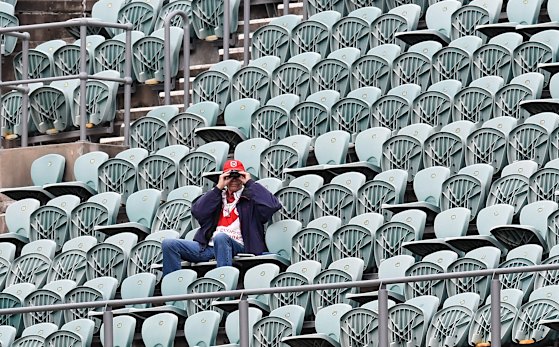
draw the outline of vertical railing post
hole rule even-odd
[[[240,347],[249,347],[249,309],[249,305],[246,296],[241,295],[239,303],[239,317]]]
[[[170,37],[170,32],[171,20],[176,16],[181,16],[183,20],[183,61],[184,97],[183,101],[184,105],[184,109],[188,108],[190,100],[189,95],[190,83],[189,85],[190,73],[190,22],[186,13],[182,11],[175,11],[168,14],[167,15],[164,20],[164,101],[165,105],[170,105],[171,75],[171,66]]]
[[[131,65],[132,57],[132,27],[130,24],[130,27],[126,29],[125,40],[125,57],[124,76],[125,80],[124,93],[124,106],[125,110],[124,115],[124,145],[127,146],[130,144],[130,127],[131,117],[130,113],[131,101],[132,69]]]
[[[0,135],[0,149],[3,149],[3,141],[4,133],[3,126],[4,122],[3,117],[3,105],[2,98],[3,92],[2,94],[2,90],[0,87],[0,131],[3,131]],[[2,73],[3,59],[3,55],[5,51],[5,47],[3,43],[0,46],[0,82],[2,82]]]
[[[80,116],[80,120],[79,124],[80,128],[80,141],[86,141],[86,119],[87,115],[86,94],[86,84],[88,76],[87,65],[87,45],[86,38],[87,34],[86,29],[87,29],[86,22],[82,20],[80,23],[80,71],[79,75],[80,83],[80,95],[79,99],[80,105],[79,112]]]
[[[183,101],[184,105],[184,110],[188,109],[190,102],[190,22],[186,13],[183,22],[183,28],[184,32],[183,39],[183,60],[184,64],[183,71],[183,77],[184,81],[183,85],[184,93]]]
[[[385,284],[381,284],[379,288],[378,295],[378,315],[379,347],[389,347],[388,321],[388,292]]]
[[[244,31],[244,66],[247,66],[249,63],[249,58],[250,36],[250,0],[244,0],[244,16],[243,14],[245,26],[243,27]]]
[[[105,311],[103,313],[103,327],[104,339],[103,343],[104,347],[113,347],[113,317],[112,308],[110,307],[105,307]]]
[[[499,279],[499,275],[493,275],[491,282],[491,347],[501,347],[501,308],[500,310],[501,302],[501,284]]]
[[[170,96],[171,82],[171,78],[169,74],[171,70],[171,57],[170,43],[169,45],[170,39],[170,21],[166,16],[164,23],[164,103],[166,106],[170,105]],[[186,65],[184,68],[187,69]]]
[[[303,0],[303,20],[307,20],[308,18],[308,0]]]
[[[288,15],[289,11],[289,0],[283,0],[283,7],[284,5],[283,11],[283,15]]]
[[[224,24],[223,31],[223,49],[224,51],[223,56],[223,60],[227,60],[229,59],[229,55],[230,25],[230,1],[228,0],[224,0],[224,11],[223,26]],[[246,20],[245,21],[245,25],[247,25]]]
[[[22,131],[21,138],[21,147],[28,147],[28,133],[29,111],[29,89],[27,83],[23,83],[22,85],[25,89],[22,95],[22,111],[21,127]],[[26,37],[22,41],[22,79],[25,80],[29,79],[29,58],[29,41],[30,35],[27,33]]]

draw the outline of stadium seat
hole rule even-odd
[[[547,221],[549,216],[558,209],[557,203],[552,201],[536,201],[523,207],[520,213],[519,224],[513,224],[498,226],[490,230],[491,234],[507,248],[512,249],[525,244],[537,244],[543,247],[545,253],[548,251],[549,247],[546,241],[547,233]]]
[[[461,81],[463,86],[469,85],[472,79],[472,66],[471,61],[475,51],[482,46],[483,42],[481,38],[474,36],[465,36],[457,38],[450,42],[448,46],[442,48],[436,52],[432,57],[431,79],[434,84],[448,79],[452,79]]]
[[[220,112],[223,112],[230,100],[231,80],[232,76],[241,68],[241,62],[234,60],[227,60],[215,64],[208,70],[197,75],[192,83],[192,99],[193,105],[203,101],[210,101],[218,104]]]
[[[544,83],[544,75],[537,72],[528,72],[513,78],[510,83],[499,90],[495,95],[495,102],[494,117],[509,116],[524,121],[530,115],[522,106],[525,101],[529,102],[535,99],[540,99]]]
[[[59,76],[78,75],[81,69],[80,62],[81,57],[80,53],[81,47],[81,40],[79,39],[71,43],[61,46],[53,52],[53,76]],[[95,48],[105,40],[105,37],[98,35],[88,35],[86,38],[86,71],[88,74],[93,72],[93,60]]]
[[[69,238],[73,239],[82,236],[94,236],[100,241],[104,240],[105,235],[95,231],[95,227],[115,224],[121,203],[121,195],[114,192],[105,192],[93,196],[86,201],[82,203],[72,210],[70,227],[69,232]]]
[[[66,42],[60,39],[56,39],[54,40],[47,41],[40,44],[34,48],[29,50],[28,78],[31,79],[51,77],[53,76],[53,71],[54,67],[53,56],[54,51],[60,47],[66,45]],[[23,61],[22,60],[22,52],[19,52],[14,55],[13,63],[16,80],[22,80]]]
[[[401,51],[400,47],[394,44],[381,44],[371,49],[364,55],[355,61],[351,69],[352,76],[350,81],[352,90],[363,87],[376,87],[386,92],[390,89],[391,77],[393,69],[393,62],[396,57],[400,55]]]
[[[145,158],[139,163],[137,171],[137,177],[138,189],[142,190],[149,189],[155,189],[161,191],[161,198],[165,201],[170,191],[176,188],[178,179],[179,166],[179,162],[187,155],[189,151],[188,147],[181,145],[172,145],[163,148]]]
[[[287,305],[278,308],[272,311],[269,316],[262,318],[255,323],[253,327],[253,333],[251,339],[251,345],[254,347],[263,347],[273,345],[280,345],[284,337],[291,336],[296,336],[300,334],[304,320],[305,309],[296,305]]]
[[[338,12],[342,14],[342,16],[346,16],[347,14],[346,8],[344,0],[311,0],[306,3],[304,10],[310,15],[314,15],[326,11],[334,11]]]
[[[10,265],[13,261],[15,257],[16,247],[14,244],[6,242],[0,242],[0,290],[3,290],[5,287],[6,278],[9,270]]]
[[[254,31],[251,41],[251,55],[254,60],[266,56],[275,56],[280,58],[280,63],[284,63],[291,58],[290,44],[292,32],[295,26],[301,22],[301,18],[298,16],[293,14],[289,14],[280,17],[274,18],[266,25],[259,28]]]
[[[60,253],[55,256],[52,262],[47,275],[47,283],[54,281],[66,279],[74,281],[78,285],[82,285],[86,279],[86,271],[87,263],[86,252],[98,243],[96,238],[92,236],[80,236],[78,237],[69,239],[63,246]]]
[[[341,226],[341,219],[334,216],[323,216],[310,221],[307,226],[292,236],[292,246],[291,263],[293,264],[305,260],[312,260],[320,262],[323,269],[327,268],[331,261],[331,242],[333,233]]]
[[[201,145],[200,139],[196,137],[194,131],[199,127],[208,127],[216,125],[219,112],[219,106],[217,103],[206,101],[201,101],[190,106],[183,112],[181,112],[169,120],[167,124],[168,128],[168,139],[169,145],[176,145],[178,144],[186,146],[190,148],[195,148]],[[178,2],[183,0],[174,0]]]
[[[280,58],[275,56],[265,56],[252,60],[249,64],[243,67],[234,74],[231,79],[231,101],[242,100],[240,99],[251,98],[258,100],[262,106],[264,105],[270,97],[270,81],[272,76],[272,72],[281,64]]]
[[[453,15],[462,5],[461,1],[451,0],[446,0],[444,1],[438,1],[427,8],[425,15],[425,21],[428,29],[408,31],[396,34],[396,38],[412,46],[418,43],[426,41],[436,41],[446,46],[450,41]]]
[[[203,277],[200,277],[192,282],[188,287],[188,294],[199,293],[206,293],[232,290],[236,289],[239,277],[239,271],[237,268],[229,266],[222,266],[224,267],[215,268],[205,273]],[[189,316],[202,311],[211,310],[221,313],[222,311],[215,306],[212,305],[213,302],[220,301],[210,298],[206,298],[204,299],[198,299],[187,301],[186,305],[186,309]],[[221,300],[226,300],[226,298],[222,298]]]
[[[385,9],[385,1],[381,0],[368,0],[364,1],[358,0],[350,0],[345,2],[348,9],[350,12],[363,7],[368,7],[372,6],[381,9],[384,13]]]
[[[383,204],[398,204],[403,202],[407,183],[408,172],[400,169],[393,169],[384,171],[375,176],[373,180],[367,181],[359,190],[357,194],[357,200],[356,213],[357,215],[369,212],[382,213],[387,221],[392,216],[392,212],[383,210]]]
[[[114,278],[110,277],[99,277],[86,282],[82,285],[75,288],[67,293],[64,302],[67,303],[79,303],[101,301],[114,299],[118,285],[118,281]],[[94,311],[100,311],[100,308],[83,308],[79,309],[71,309],[63,311],[65,321],[68,322],[85,318],[91,318],[95,323],[95,330],[98,331],[101,324],[101,320],[94,317],[89,317],[89,312]],[[120,317],[115,317],[115,321],[120,321]],[[119,329],[115,329],[115,336],[118,336],[117,330]],[[104,334],[101,328],[101,336]]]
[[[445,242],[446,237],[460,237],[465,236],[468,229],[471,213],[468,209],[461,207],[457,207],[440,212],[434,219],[434,229],[435,239],[417,239],[413,241],[405,242],[402,245],[404,248],[421,257],[425,257],[438,251],[446,250],[457,251]]]
[[[501,334],[500,338],[502,342],[506,344],[511,342],[511,332],[512,324],[518,310],[522,303],[522,297],[523,293],[517,289],[502,289],[500,295],[501,301],[500,305],[501,319]],[[468,341],[470,344],[477,345],[485,343],[491,343],[491,329],[490,320],[491,304],[490,306],[491,299],[490,295],[486,301],[485,305],[481,306],[476,310],[469,328]]]
[[[524,34],[531,35],[535,34],[541,31],[552,29],[557,29],[559,20],[559,12],[557,12],[558,7],[557,6],[559,3],[555,0],[547,0],[547,13],[550,19],[550,22],[544,22],[537,24],[522,24],[516,26],[515,30]]]
[[[227,15],[230,19],[230,33],[233,33],[237,32],[239,7],[240,1],[236,0],[230,0],[230,4],[229,7],[230,13],[224,14],[225,8],[223,2],[219,1],[210,1],[194,0],[191,5],[192,11],[192,16],[193,20],[192,24],[194,32],[199,39],[203,40],[212,41],[218,38],[223,38],[224,34],[224,16]]]
[[[465,159],[466,165],[471,165],[480,163],[492,165],[496,173],[499,171],[507,164],[507,150],[508,138],[511,131],[519,122],[519,120],[511,117],[497,117],[489,120],[483,123],[480,128],[473,131],[468,137]]]
[[[325,90],[336,90],[343,98],[350,90],[351,65],[360,57],[360,53],[359,49],[352,47],[345,47],[331,52],[327,57],[315,64],[311,70],[310,92],[314,93]]]
[[[521,44],[523,39],[521,34],[515,33],[504,33],[492,38],[485,44],[480,47],[473,53],[472,64],[472,78],[476,79],[487,76],[500,76],[506,83],[511,79],[512,75],[513,50]]]
[[[294,27],[292,32],[290,49],[292,56],[302,53],[309,52],[318,52],[323,59],[330,53],[330,38],[332,34],[333,27],[336,22],[340,20],[342,14],[336,11],[328,10],[311,15],[307,20],[301,22]]]
[[[505,82],[500,76],[485,76],[472,81],[469,86],[465,87],[456,94],[454,100],[453,116],[452,117],[453,121],[466,120],[476,123],[484,122],[492,118],[493,114],[493,110],[494,98],[497,91],[503,87]]]
[[[260,158],[261,162],[259,178],[275,177],[284,181],[288,178],[287,174],[283,172],[284,169],[304,166],[306,163],[312,138],[305,135],[293,135],[282,139],[275,144],[269,147],[263,151]]]
[[[126,2],[123,7],[119,9],[118,14],[117,23],[124,24],[131,24],[133,29],[133,30],[142,32],[146,35],[148,35],[152,32],[157,19],[157,15],[162,6],[163,1],[159,0],[151,2],[147,2],[140,0]],[[125,31],[122,29],[113,29],[114,34],[117,35]]]
[[[373,237],[378,229],[381,227],[384,221],[384,217],[378,213],[364,213],[354,217],[346,224],[337,229],[332,236],[332,260],[335,261],[350,257],[362,259],[364,263],[364,269],[370,269],[374,266],[373,255]]]
[[[4,325],[0,326],[0,343],[3,345],[7,346],[11,346],[16,336],[16,329],[12,326],[7,325]]]
[[[452,15],[452,27],[450,35],[453,40],[465,36],[478,34],[475,28],[479,25],[492,24],[496,23],[499,19],[503,2],[502,0],[487,1],[485,0],[474,0],[472,1],[466,1],[465,4],[455,11]]]
[[[173,25],[170,29],[169,40],[165,43],[164,29],[159,29],[141,38],[134,43],[132,65],[137,81],[141,83],[152,84],[162,83],[165,79],[164,60],[165,55],[164,46],[167,43],[170,47],[170,57],[169,55],[171,69],[169,72],[169,78],[176,78],[179,68],[179,57],[183,40],[184,30]]]
[[[399,303],[391,307],[388,311],[388,318],[389,340],[392,345],[402,345],[419,347],[424,345],[426,332],[431,325],[432,317],[437,311],[440,300],[437,296],[425,295],[414,298],[408,300],[403,303]]]
[[[426,168],[437,166],[443,166],[449,168],[452,174],[456,173],[465,166],[465,156],[467,148],[467,140],[471,133],[477,129],[476,125],[469,121],[456,121],[444,126],[438,131],[430,135],[425,141],[423,145],[423,163]]]
[[[62,304],[66,294],[77,286],[74,281],[67,279],[54,281],[45,284],[43,288],[37,289],[26,296],[23,302],[24,306],[37,306]],[[23,321],[25,328],[29,327],[35,324],[46,322],[56,324],[57,327],[61,327],[63,322],[63,311],[44,311],[40,312],[34,312],[23,314]]]
[[[502,33],[514,31],[518,25],[525,25],[536,24],[538,21],[539,12],[543,2],[542,0],[524,2],[523,0],[509,0],[506,4],[506,13],[508,22],[480,25],[476,27],[477,31],[482,33],[488,37],[493,37]]]
[[[0,8],[0,27],[10,27],[19,26],[19,19],[14,15],[14,11],[15,5],[11,4],[8,2],[4,2]],[[17,38],[13,36],[4,35],[0,36],[0,40],[4,46],[4,51],[1,53],[4,55],[8,55],[12,54],[15,48],[17,42]]]
[[[372,22],[382,14],[382,10],[376,7],[367,6],[352,10],[345,16],[335,23],[332,30],[331,47],[332,52],[338,49],[349,47],[353,47],[359,49],[362,54],[368,51],[370,46],[370,27]]]
[[[75,321],[68,322],[61,327],[60,330],[47,336],[45,340],[45,346],[61,347],[75,345],[87,347],[91,345],[93,338],[95,324],[92,320],[86,319],[73,320]]]
[[[274,194],[282,188],[284,187],[284,185],[282,181],[276,178],[271,177],[269,178],[258,179],[256,182],[263,186],[269,191],[273,194]]]
[[[315,192],[314,198],[313,215],[315,219],[324,216],[335,216],[341,219],[342,224],[346,224],[355,214],[357,202],[357,195],[360,188],[364,185],[366,178],[363,174],[356,172],[347,172],[336,176],[327,184],[321,187]]]
[[[410,124],[421,123],[425,123],[435,127],[444,126],[449,124],[451,120],[452,110],[452,103],[457,92],[463,87],[461,81],[447,79],[439,82],[434,83],[427,88],[428,89],[417,96],[413,103],[410,114]],[[457,133],[458,136],[465,136],[461,133]]]
[[[37,240],[27,244],[22,248],[20,256],[11,263],[9,271],[6,278],[6,286],[21,283],[34,283],[39,289],[46,281],[47,274],[56,249],[56,243],[51,240]]]
[[[125,37],[126,33],[122,33],[115,35],[112,39],[108,39],[96,47],[94,55],[93,69],[94,73],[97,73],[108,70],[114,70],[119,72],[122,79],[124,77],[125,55]],[[131,42],[132,46],[140,39],[146,35],[143,32],[136,30],[131,32]],[[119,4],[125,2],[121,0],[117,1],[107,0],[102,2],[112,1],[111,5],[118,8]],[[106,11],[106,9],[102,9],[109,14],[109,12],[117,14],[115,10]],[[130,77],[135,78],[135,76],[132,72]],[[102,3],[100,1],[95,4]]]
[[[281,203],[282,207],[278,212],[274,214],[273,219],[276,222],[288,219],[292,219],[300,222],[305,227],[313,218],[314,194],[324,183],[324,179],[320,176],[311,174],[298,177],[292,180],[287,187],[280,189],[275,195]]]
[[[161,243],[166,239],[179,239],[179,234],[176,230],[165,230],[157,231],[147,235],[145,239],[139,242],[131,249],[127,269],[127,275],[129,276],[141,273],[151,272],[157,276],[156,280],[159,282],[161,278],[161,272],[152,268],[152,264],[157,264],[162,262],[162,258],[163,256]]]
[[[371,32],[372,36],[371,43],[371,47],[374,47],[385,44],[397,44],[404,48],[404,45],[400,41],[396,39],[396,34],[399,32],[415,30],[417,28],[422,8],[415,4],[406,3],[397,7],[390,8],[389,11],[375,19],[371,25]]]
[[[442,46],[439,42],[433,41],[423,41],[412,46],[405,52],[396,57],[393,62],[393,69],[391,85],[393,88],[397,86],[408,84],[416,84],[421,86],[424,91],[431,83],[431,61],[434,54],[442,48]],[[451,0],[446,0],[449,1],[455,1]]]
[[[554,74],[551,78],[548,85],[551,98],[542,98],[544,99],[536,98],[533,100],[524,100],[520,102],[520,107],[527,111],[530,114],[536,114],[544,112],[552,112],[557,113],[559,110],[559,74]]]
[[[113,158],[109,159],[99,166],[98,171],[99,180],[98,187],[98,193],[111,192],[119,193],[124,201],[133,193],[136,191],[137,187],[136,173],[139,162],[143,159],[148,156],[148,151],[142,148],[132,148],[119,153]]]
[[[557,62],[557,53],[559,50],[559,41],[557,37],[559,30],[545,30],[531,36],[529,40],[516,47],[513,53],[513,57],[514,61],[512,67],[513,75],[518,76],[525,73],[534,72],[542,72],[546,77],[546,86],[549,81],[549,73],[545,70],[540,70],[538,67],[539,64],[552,64]]]
[[[0,242],[10,242],[20,249],[29,242],[30,224],[30,216],[36,209],[40,207],[40,202],[37,200],[28,198],[11,203],[6,209],[5,217],[5,221],[7,229],[5,233],[0,234]]]
[[[167,127],[169,121],[180,112],[177,106],[160,106],[149,111],[147,115],[133,122],[130,127],[130,146],[133,148],[142,148],[151,153],[155,152],[167,146],[168,142]]]
[[[136,324],[136,319],[129,316],[124,315],[120,316],[113,317],[113,342],[114,346],[131,346],[134,340],[134,335]],[[104,324],[100,330],[100,339],[103,346],[104,344]]]
[[[469,324],[475,312],[478,308],[480,301],[480,296],[476,293],[466,292],[460,294],[454,295],[445,300],[443,304],[442,309],[436,312],[432,319],[432,323],[427,332],[426,337],[426,346],[432,347],[445,345],[444,346],[452,347],[461,346],[467,340]]]
[[[225,331],[230,344],[223,345],[218,345],[224,347],[238,347],[240,344],[239,317],[239,311],[237,310],[228,315],[225,324]],[[262,312],[256,308],[249,307],[248,312],[248,337],[252,336],[252,329],[255,323],[262,318]]]
[[[340,319],[340,345],[346,347],[352,346],[356,344],[373,344],[378,342],[378,335],[377,331],[378,325],[378,318],[376,310],[377,302],[373,301],[351,310],[345,313]],[[390,308],[396,304],[391,300],[388,300],[388,307]]]
[[[71,216],[71,211],[80,203],[80,199],[76,196],[72,195],[63,195],[50,200],[47,204],[39,207],[30,215],[30,223],[29,240],[30,242],[42,239],[47,239],[55,241],[59,251],[68,238],[69,227]]]
[[[310,93],[311,70],[321,59],[321,54],[314,52],[304,52],[299,54],[294,54],[287,62],[283,63],[272,73],[271,86],[271,97],[277,97],[284,94],[296,94],[301,100],[305,100]]]
[[[104,22],[113,23],[117,23],[119,9],[125,4],[126,0],[101,0],[94,3],[91,10],[91,18],[99,20]],[[113,37],[115,34],[113,28],[107,27],[92,27],[88,26],[86,31],[88,35],[95,34],[100,34],[107,37]],[[74,36],[79,38],[79,27],[66,28]]]
[[[227,143],[231,149],[235,148],[238,143],[251,138],[251,121],[254,114],[260,106],[260,100],[247,97],[248,98],[239,98],[227,105],[224,111],[224,116],[225,126],[200,127],[194,130],[195,134],[207,143],[215,141],[221,141]],[[246,67],[238,71],[240,72],[247,72]],[[262,80],[262,76],[254,80]]]
[[[374,87],[360,87],[349,92],[346,97],[342,98],[332,106],[331,119],[329,126],[331,131],[336,130],[342,130],[348,132],[354,136],[368,128],[362,124],[371,124],[371,119],[370,106],[382,95],[382,91],[378,88]]]
[[[230,145],[225,142],[219,141],[214,141],[201,146],[187,154],[179,163],[178,182],[178,186],[192,185],[201,187],[205,191],[206,191],[212,188],[213,184],[210,180],[205,179],[203,174],[207,172],[221,171],[226,160]]]
[[[178,317],[170,313],[161,313],[156,315],[155,315],[148,318],[143,322],[141,332],[143,342],[146,347],[173,347],[178,323]],[[196,331],[204,331],[207,329],[203,328]]]
[[[189,316],[185,323],[184,329],[187,342],[190,347],[199,346],[213,346],[216,344],[216,340],[221,317],[217,312],[209,311],[202,311],[190,316]],[[172,346],[171,342],[170,346]]]
[[[87,253],[87,260],[88,264],[86,272],[86,279],[91,280],[100,277],[112,277],[116,278],[119,284],[125,279],[127,265],[131,250],[136,244],[138,239],[137,235],[129,232],[123,232],[109,237],[102,243],[100,243],[90,249]]]
[[[543,253],[543,249],[541,246],[533,244],[526,244],[510,250],[507,254],[506,260],[499,265],[499,268],[505,268],[522,267],[540,265]],[[536,273],[527,273],[519,272],[517,273],[512,273],[499,276],[503,289],[520,289],[522,292],[526,300],[534,288],[534,280]]]
[[[555,159],[547,162],[545,165],[530,176],[529,183],[528,201],[529,203],[541,200],[549,200],[559,202],[559,198],[555,193],[559,188],[558,184],[559,182],[558,178],[559,172],[559,160]]]
[[[251,127],[250,132],[254,138],[263,138],[275,143],[283,138],[287,136],[290,113],[294,106],[298,104],[300,100],[299,96],[292,94],[282,94],[272,98],[263,106],[257,109],[251,116]],[[285,66],[289,63],[285,63],[281,66]]]
[[[23,307],[23,302],[26,296],[35,291],[36,287],[33,283],[20,283],[11,286],[7,286],[0,294],[0,306],[2,309],[9,308]],[[23,314],[14,314],[2,315],[0,319],[1,326],[11,326],[15,329],[14,337],[19,335],[23,329],[23,321],[22,323]]]
[[[381,97],[371,106],[372,122],[371,124],[363,124],[364,127],[376,127],[381,126],[396,131],[408,125],[410,120],[410,111],[412,107],[412,103],[421,92],[421,86],[414,84],[405,84],[391,89],[386,94]]]
[[[13,140],[22,136],[22,107],[21,109],[23,95],[22,92],[16,90],[12,90],[2,94],[0,100],[2,104],[2,113],[3,121],[0,125],[0,137],[1,137],[7,140]],[[36,135],[37,130],[31,118],[28,113],[28,135]],[[33,83],[28,85],[30,92],[39,87],[42,86],[42,83]]]
[[[328,131],[329,121],[333,105],[340,99],[340,93],[334,90],[322,90],[309,95],[305,101],[301,102],[292,109],[290,113],[289,126],[289,135],[305,135],[314,138],[327,132]]]
[[[450,264],[457,260],[458,254],[455,252],[447,250],[443,250],[433,252],[425,256],[422,260],[417,262],[407,269],[406,276],[411,276],[437,274],[445,273]],[[437,297],[443,302],[447,296],[445,280],[432,280],[430,281],[410,282],[406,284],[404,295],[407,300],[424,295],[432,295]]]
[[[45,338],[51,334],[59,330],[59,327],[52,323],[38,323],[38,324],[28,327],[24,330],[20,338],[16,339],[11,346],[12,347],[42,346],[44,346]]]
[[[486,206],[489,206],[497,204],[507,204],[513,206],[515,215],[517,215],[527,202],[527,199],[529,187],[529,178],[538,169],[538,164],[531,160],[520,160],[512,162],[501,170],[501,177],[493,181],[487,199]]]

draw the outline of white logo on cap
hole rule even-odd
[[[230,166],[232,167],[236,167],[237,165],[237,161],[231,161]]]

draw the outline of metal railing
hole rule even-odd
[[[126,305],[143,304],[160,304],[171,301],[182,301],[225,297],[240,298],[239,308],[240,347],[249,347],[248,303],[247,296],[254,295],[295,292],[305,292],[322,290],[346,288],[379,287],[378,294],[378,317],[379,347],[389,347],[388,310],[388,294],[387,285],[392,284],[426,281],[431,281],[470,277],[484,277],[491,276],[490,294],[491,298],[491,347],[501,347],[500,295],[501,285],[498,277],[503,274],[537,272],[559,270],[559,264],[547,264],[522,267],[503,268],[435,274],[416,276],[324,284],[314,284],[298,286],[225,291],[215,292],[128,299],[107,300],[81,303],[72,303],[27,307],[0,309],[0,315],[10,315],[34,312],[57,311],[84,308],[105,308],[103,313],[104,331],[104,347],[113,347],[113,320],[112,307],[118,307]]]
[[[107,23],[98,20],[86,18],[81,18],[61,22],[34,24],[12,27],[0,28],[0,35],[13,36],[22,39],[22,80],[2,81],[0,73],[0,87],[6,87],[22,92],[21,146],[26,148],[28,144],[29,98],[29,83],[40,82],[49,82],[61,80],[80,79],[80,124],[79,135],[80,141],[86,141],[86,81],[89,79],[111,81],[124,84],[124,144],[129,145],[132,72],[132,49],[131,38],[132,24]],[[70,75],[55,77],[29,79],[28,62],[30,31],[70,27],[80,27],[80,71],[78,75]],[[125,53],[124,78],[113,78],[90,75],[87,70],[87,57],[86,40],[88,27],[95,27],[123,29],[126,33],[125,42]],[[0,125],[2,122],[2,103],[0,103]],[[0,53],[0,66],[2,66],[2,57]],[[0,90],[0,98],[2,94]]]

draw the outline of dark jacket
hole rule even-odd
[[[264,224],[270,220],[273,214],[281,208],[281,204],[277,198],[263,186],[251,179],[245,183],[244,189],[236,207],[239,215],[242,236],[245,249],[245,253],[249,253],[257,255],[267,251],[264,236]],[[192,206],[191,212],[194,218],[199,222],[200,228],[193,239],[205,247],[216,229],[219,217],[222,210],[222,193],[216,186],[195,200]]]

